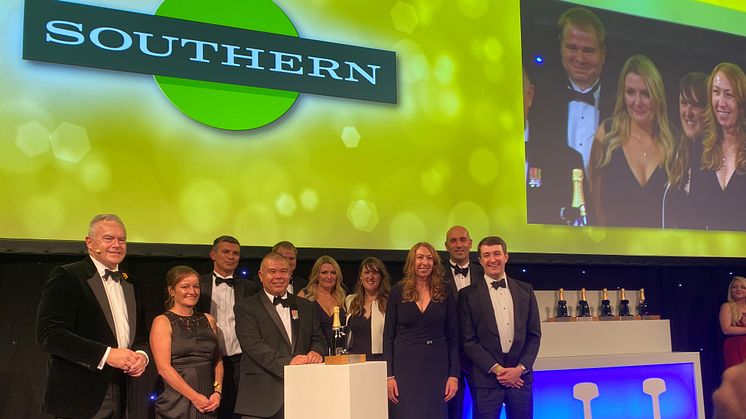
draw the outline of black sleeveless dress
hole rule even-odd
[[[169,319],[172,328],[171,345],[171,363],[174,368],[193,389],[209,398],[213,391],[215,353],[218,347],[217,337],[213,331],[205,314],[197,312],[190,316],[181,316],[169,311],[163,314]],[[217,416],[217,412],[207,413],[199,413],[189,400],[164,382],[164,390],[159,396],[155,404],[157,417],[165,419],[194,419],[213,418]]]

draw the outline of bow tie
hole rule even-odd
[[[234,278],[222,278],[216,275],[215,276],[215,285],[218,286],[223,283],[231,287],[235,286],[234,285]]]
[[[451,267],[454,271],[454,275],[459,275],[468,276],[469,271],[469,267],[468,266],[464,268],[460,267],[461,266],[451,264]]]
[[[273,305],[277,306],[276,305],[280,304],[284,307],[286,308],[290,306],[289,305],[288,298],[283,298],[276,296],[274,296],[273,301]]]
[[[505,279],[502,279],[498,281],[493,281],[491,282],[491,286],[496,289],[503,288],[507,288]]]
[[[119,282],[122,278],[122,273],[118,271],[112,271],[108,269],[105,269],[103,279],[105,280],[110,278],[111,279],[115,282]]]
[[[583,93],[577,91],[568,86],[567,93],[567,98],[569,102],[576,101],[583,102],[591,106],[595,106],[595,99],[594,94],[598,89],[601,83],[597,83],[590,91]]]

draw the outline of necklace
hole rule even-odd
[[[656,143],[652,140],[646,148],[643,144],[642,140],[636,135],[632,135],[632,137],[638,144],[642,152],[643,158],[647,159],[648,155],[655,144]]]

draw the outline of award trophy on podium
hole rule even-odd
[[[608,297],[608,292],[607,288],[603,288],[602,293],[602,299],[601,303],[599,316],[601,320],[609,320],[613,318],[613,316],[609,298]]]
[[[581,297],[578,302],[577,321],[587,321],[592,319],[590,312],[590,308],[587,300],[586,293],[586,289],[581,287]]]
[[[564,288],[559,288],[559,294],[557,306],[557,312],[556,317],[558,321],[562,321],[568,319],[569,319],[568,312],[567,302],[564,296]]]
[[[630,318],[631,316],[629,305],[629,301],[625,296],[625,289],[621,287],[620,291],[619,312],[619,316],[621,316],[623,320],[625,317]]]

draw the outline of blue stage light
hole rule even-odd
[[[538,55],[536,57],[535,55],[534,61],[538,64],[543,64],[544,60],[542,56]]]

